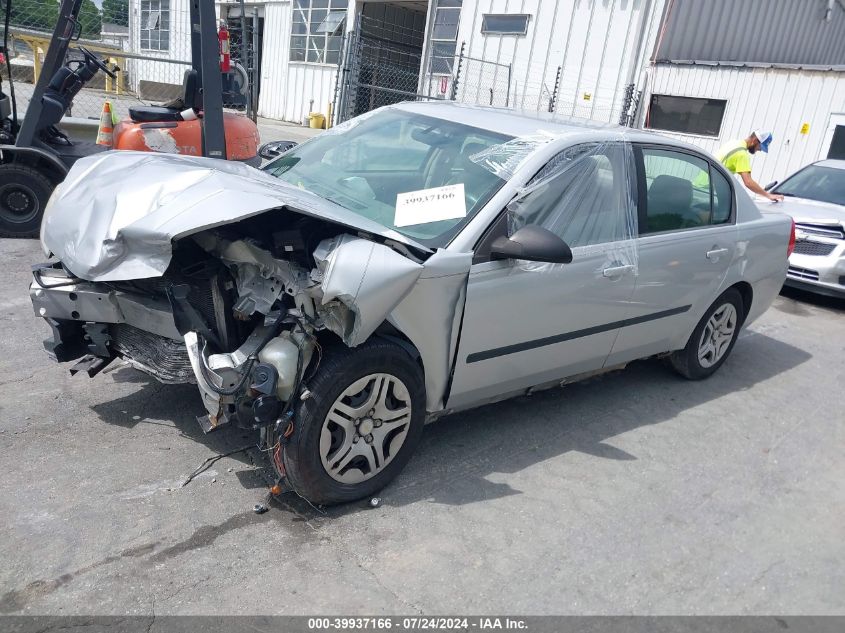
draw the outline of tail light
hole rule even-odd
[[[796,240],[796,228],[794,218],[791,222],[791,231],[787,251],[787,257],[791,256],[795,248]]]

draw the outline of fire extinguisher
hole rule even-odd
[[[231,71],[230,54],[230,35],[225,23],[221,23],[218,31],[218,35],[220,56],[220,69],[222,73],[227,73]]]

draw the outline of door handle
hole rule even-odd
[[[608,278],[612,278],[621,276],[629,272],[634,270],[634,265],[621,265],[605,268],[602,272],[603,276]]]
[[[706,257],[712,261],[716,261],[723,255],[729,253],[729,249],[725,248],[714,248],[706,253]]]

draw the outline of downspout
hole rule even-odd
[[[622,113],[619,122],[623,125],[629,125],[631,120],[630,109],[636,95],[637,87],[635,83],[637,72],[642,62],[644,42],[646,41],[647,25],[649,24],[652,6],[652,0],[646,0],[639,16],[636,38],[634,42],[633,51],[627,72],[623,90],[625,97],[625,109]],[[618,99],[619,83],[617,78],[617,87],[614,96],[614,105]]]
[[[628,85],[634,82],[638,70],[640,66],[640,61],[643,56],[643,49],[647,26],[651,12],[652,0],[645,0],[645,4],[640,16],[637,37],[634,44],[634,49],[635,53],[630,64],[625,84]]]
[[[436,8],[436,0],[430,0],[427,12],[426,20],[425,35],[423,43],[423,49],[421,53],[420,72],[419,72],[417,93],[430,96],[431,90],[431,77],[428,73],[428,69],[430,62],[429,58],[432,44],[431,39],[433,33],[434,19]],[[459,14],[459,23],[460,21],[460,12]]]
[[[650,38],[650,25],[652,21],[653,12],[657,9],[652,0],[646,0],[639,27],[635,48],[636,52],[629,69],[625,86],[631,86],[632,99],[636,99],[638,93],[640,97],[636,102],[635,108],[630,117],[631,127],[640,127],[640,115],[642,104],[646,99],[649,81],[654,60],[669,18],[675,0],[663,0],[663,13],[659,29],[658,40],[655,44],[655,56],[650,55],[647,49]]]

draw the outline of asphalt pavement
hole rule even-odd
[[[233,428],[203,436],[194,418],[203,410],[194,386],[165,386],[123,365],[89,380],[53,363],[41,347],[47,326],[33,316],[27,292],[30,265],[43,258],[36,241],[0,240],[0,316],[4,340],[0,364],[0,511],[4,528],[0,546],[0,614],[485,614],[845,614],[845,396],[845,304],[797,294],[782,297],[741,336],[730,359],[712,379],[694,383],[679,378],[657,361],[641,361],[625,370],[574,385],[447,417],[427,427],[420,447],[403,474],[382,493],[379,508],[360,503],[323,511],[287,494],[257,515],[252,506],[264,500],[270,475],[264,455],[254,448],[218,460],[184,487],[181,483],[208,458],[254,444],[253,438]]]

